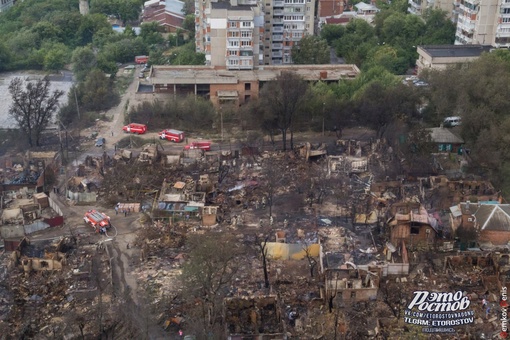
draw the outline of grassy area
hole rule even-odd
[[[134,71],[132,71],[127,74],[117,77],[116,80],[115,84],[118,91],[121,96],[126,93],[126,91],[130,84],[132,83],[134,75]]]

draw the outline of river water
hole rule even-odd
[[[24,79],[36,80],[41,78],[45,75],[41,73],[23,72],[9,72],[7,73],[0,73],[0,129],[11,128],[17,127],[16,121],[8,114],[12,101],[11,95],[8,89],[11,80],[17,77],[20,77]],[[72,74],[69,72],[64,72],[60,75],[50,76],[51,84],[50,83],[51,93],[55,90],[60,90],[64,91],[64,95],[60,99],[60,104],[61,106],[67,103],[67,95],[73,84]],[[50,126],[54,125],[54,118]]]

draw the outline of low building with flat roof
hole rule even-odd
[[[153,88],[153,93],[165,93],[177,95],[185,95],[192,94],[209,98],[214,105],[231,104],[238,106],[258,97],[260,88],[264,83],[275,79],[283,72],[289,71],[294,72],[301,76],[304,80],[312,82],[318,81],[331,82],[336,82],[342,79],[355,79],[360,72],[356,65],[340,64],[338,65],[298,65],[266,66],[251,70],[240,71],[220,69],[207,66],[153,66],[150,74],[149,81]]]
[[[427,46],[418,46],[417,51],[419,55],[418,59],[416,63],[417,69],[417,73],[420,74],[423,70],[428,69],[443,70],[450,66],[471,62],[477,59],[485,52],[489,52],[493,47],[486,45],[429,45]]]

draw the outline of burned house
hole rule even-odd
[[[322,293],[323,297],[331,304],[333,299],[335,301],[334,305],[344,307],[345,303],[363,301],[376,300],[381,274],[381,268],[367,266],[367,269],[362,269],[351,262],[347,262],[340,264],[342,261],[337,254],[329,253],[321,258],[321,266],[323,269],[324,281],[324,287]]]
[[[195,192],[197,187],[196,183],[192,178],[188,178],[183,181],[178,181],[172,184],[164,180],[157,204],[158,211],[163,214],[176,214],[174,213],[182,214],[199,213],[201,209],[205,206],[205,192]]]
[[[392,244],[401,244],[403,240],[409,247],[432,247],[436,240],[439,230],[439,224],[438,220],[431,216],[421,204],[413,202],[404,202],[392,205],[392,211],[393,215],[388,222],[388,226],[390,231],[390,239]]]
[[[13,259],[15,265],[21,265],[25,272],[61,270],[66,262],[66,253],[75,246],[77,240],[73,237],[63,237],[56,241],[40,240],[42,241],[31,241],[26,238],[22,240],[17,248],[13,253],[12,259]]]
[[[229,340],[260,339],[282,339],[284,335],[284,328],[278,301],[277,296],[271,296],[248,297],[238,297],[226,298],[224,301],[224,317],[227,335]]]

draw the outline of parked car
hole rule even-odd
[[[95,146],[98,147],[103,147],[101,146],[105,145],[105,138],[103,137],[99,137],[96,141]]]

